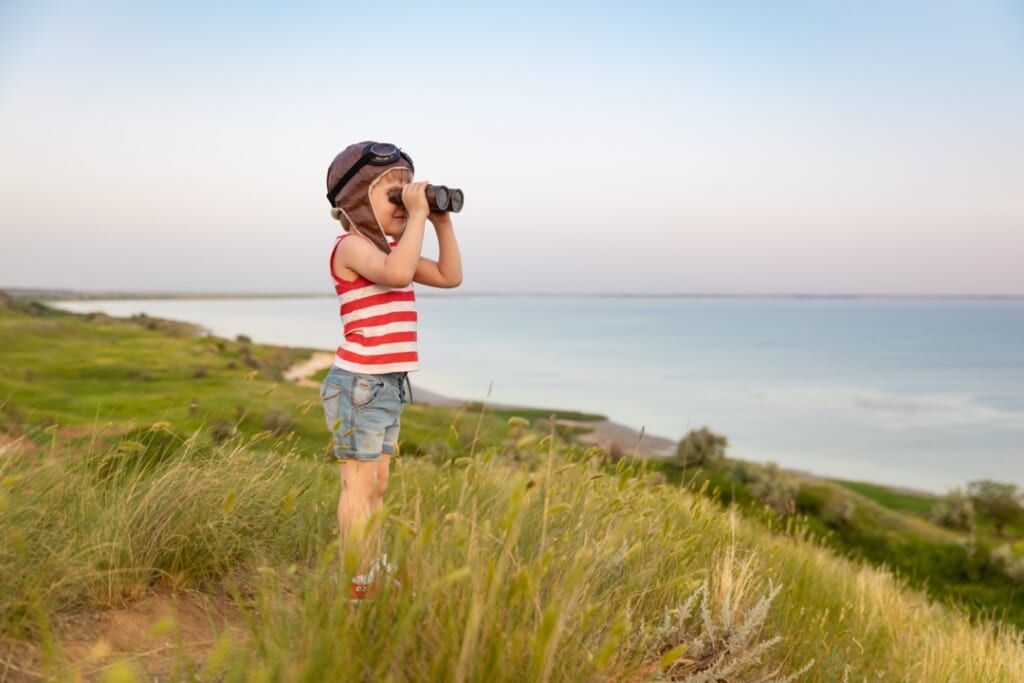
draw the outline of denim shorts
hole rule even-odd
[[[400,426],[400,416],[406,399],[405,384],[408,380],[406,373],[368,374],[354,373],[333,365],[321,386],[320,395],[328,429],[333,435],[333,449],[336,460],[376,461],[383,452],[392,456],[395,452]]]

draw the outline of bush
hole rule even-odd
[[[933,507],[931,517],[934,522],[948,528],[969,531],[974,528],[975,510],[973,503],[959,487],[949,491],[944,498]]]
[[[756,479],[749,486],[751,495],[779,514],[791,514],[796,512],[796,500],[799,490],[799,485],[797,481],[780,469],[776,463],[770,461],[759,472]]]
[[[852,524],[855,518],[857,510],[856,504],[851,499],[844,499],[830,502],[823,509],[821,515],[826,524],[833,527],[839,527]]]
[[[282,434],[291,429],[293,425],[293,419],[291,415],[277,408],[272,408],[265,413],[262,425],[264,430],[269,431],[275,434]]]
[[[725,473],[726,477],[742,484],[748,484],[756,480],[760,467],[752,463],[741,460],[729,460],[725,465]]]
[[[698,430],[691,430],[679,441],[673,461],[676,466],[683,468],[694,466],[712,466],[721,461],[724,456],[727,443],[726,437],[715,434],[705,426]]]
[[[1001,534],[1004,526],[1008,524],[1019,523],[1024,516],[1024,505],[1021,494],[1015,485],[986,480],[970,481],[967,491],[976,511],[993,522],[996,527],[996,532]]]
[[[247,346],[241,350],[239,358],[242,362],[248,366],[257,370],[261,369],[262,365],[259,359],[253,356]]]
[[[218,444],[223,444],[236,434],[236,428],[233,422],[225,419],[219,419],[212,423],[210,427],[210,435],[212,440]]]
[[[995,566],[1016,584],[1024,586],[1024,558],[1014,552],[1010,544],[1004,544],[995,548],[991,553],[991,560]]]
[[[786,683],[796,680],[810,669],[815,660],[808,661],[799,669],[787,675],[781,673],[782,665],[772,667],[762,662],[766,653],[783,642],[781,636],[765,634],[770,607],[782,588],[769,579],[765,587],[755,578],[752,558],[740,558],[732,548],[717,553],[711,579],[704,579],[697,588],[682,604],[666,610],[661,624],[642,625],[636,647],[647,651],[647,658],[659,660],[662,676],[656,680],[686,683],[712,683],[718,681],[755,681]]]
[[[827,489],[821,486],[809,485],[800,485],[796,500],[797,510],[803,514],[813,516],[819,516],[824,518],[826,510],[830,510],[834,508],[835,504],[833,501],[834,498]]]

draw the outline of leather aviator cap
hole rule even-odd
[[[389,239],[374,214],[370,199],[370,192],[374,185],[387,173],[397,169],[406,169],[411,175],[414,169],[406,154],[391,162],[379,165],[371,162],[363,165],[340,189],[334,197],[333,205],[341,211],[347,219],[352,231],[357,232],[371,241],[383,252],[390,253]],[[365,150],[378,143],[371,141],[364,141],[347,147],[337,155],[328,168],[326,181],[328,191],[333,190],[338,182],[361,160]]]

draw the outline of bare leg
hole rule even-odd
[[[375,485],[373,490],[371,514],[378,512],[383,508],[383,497],[388,485],[389,477],[389,466],[390,456],[386,453],[382,453],[380,458],[377,462],[377,468],[375,474]]]
[[[381,512],[383,506],[383,499],[384,493],[388,485],[389,475],[389,466],[390,456],[386,453],[381,453],[381,457],[377,462],[376,479],[371,500],[371,516]],[[376,552],[375,556],[380,556],[381,552],[382,530],[382,524],[378,524],[375,536],[375,544]]]
[[[351,575],[365,573],[371,558],[367,525],[373,511],[374,500],[376,493],[377,462],[362,462],[352,459],[340,461],[341,487],[337,513],[343,562],[346,572]]]

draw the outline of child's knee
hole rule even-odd
[[[375,494],[379,497],[383,497],[384,494],[388,486],[388,475],[384,475],[378,477],[375,487]]]
[[[342,482],[341,495],[343,498],[347,496],[357,499],[365,499],[374,495],[376,484],[376,480],[375,471],[365,464],[360,463],[360,465],[351,471],[346,472]]]

